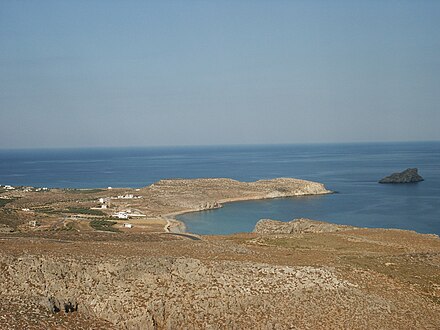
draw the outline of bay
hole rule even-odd
[[[252,230],[256,222],[262,218],[271,218],[285,221],[300,217],[307,217],[315,219],[359,226],[411,229],[419,232],[440,234],[440,142],[412,142],[408,143],[374,143],[240,146],[190,147],[130,148],[0,150],[0,184],[46,187],[77,188],[116,187],[142,187],[166,178],[225,177],[245,181],[283,177],[293,177],[321,182],[337,193],[332,195],[244,202],[231,203],[218,210],[185,214],[178,217],[186,223],[189,231],[204,234],[225,234]],[[397,185],[381,185],[376,182],[390,173],[403,170],[409,167],[417,167],[426,181],[415,184]]]

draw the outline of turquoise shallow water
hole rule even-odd
[[[212,147],[167,148],[132,148],[25,150],[0,150],[0,184],[80,188],[103,187],[142,187],[164,178],[226,177],[244,181],[281,177],[293,177],[322,182],[330,189],[339,192],[333,195],[232,203],[219,210],[181,215],[179,219],[184,221],[190,231],[203,234],[222,234],[252,230],[259,218],[289,220],[299,217],[307,217],[339,223],[371,227],[393,227],[440,234],[440,142],[419,143],[344,144]],[[417,167],[426,181],[417,184],[401,185],[377,185],[379,179],[393,172],[400,171],[409,167]]]

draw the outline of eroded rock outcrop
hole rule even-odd
[[[276,220],[266,219],[262,219],[258,221],[254,229],[254,233],[265,234],[294,234],[309,233],[332,232],[347,230],[357,228],[351,226],[335,224],[308,219],[300,218],[288,222],[284,222]]]
[[[199,210],[207,210],[216,209],[222,207],[222,205],[216,201],[212,202],[206,202],[202,204],[199,205]]]
[[[0,233],[9,233],[14,232],[14,229],[11,227],[5,224],[1,224],[0,222]]]
[[[406,171],[391,174],[391,175],[384,178],[379,181],[379,183],[413,183],[423,181],[425,180],[418,174],[418,169],[416,168],[409,168],[405,170]]]
[[[31,256],[24,257],[19,260],[2,256],[0,262],[9,265],[0,276],[0,293],[8,295],[28,295],[30,300],[38,301],[53,312],[69,313],[74,312],[96,316],[109,321],[120,329],[180,329],[187,328],[200,329],[209,327],[214,328],[255,328],[256,321],[253,315],[272,315],[269,319],[261,318],[272,329],[277,322],[285,328],[296,318],[282,306],[295,306],[301,309],[301,298],[306,290],[312,290],[329,298],[337,291],[355,289],[355,285],[340,278],[331,268],[306,266],[302,267],[280,266],[260,263],[229,261],[208,262],[192,258],[131,258],[127,260],[107,260],[103,262],[96,262],[89,260],[59,259]]]

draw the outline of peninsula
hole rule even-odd
[[[269,180],[261,180],[253,182],[240,182],[235,180],[223,178],[203,178],[201,179],[179,179],[161,180],[149,186],[138,189],[109,188],[105,189],[56,189],[25,187],[8,188],[0,190],[2,199],[6,206],[3,211],[8,211],[7,216],[0,215],[0,221],[3,225],[3,231],[12,230],[28,231],[69,228],[83,231],[92,230],[89,225],[101,221],[114,221],[112,228],[125,230],[124,224],[129,221],[133,226],[131,232],[135,231],[158,232],[163,231],[180,232],[184,230],[183,224],[173,218],[176,214],[218,208],[224,203],[238,201],[323,194],[333,193],[322,184],[315,182],[290,178],[281,178]],[[39,225],[29,227],[29,221],[33,221]]]
[[[332,193],[319,183],[288,178],[250,182],[240,182],[229,179],[185,179],[163,180],[141,189],[57,189],[7,186],[0,189],[0,328],[65,329],[176,329],[237,328],[277,329],[380,328],[394,329],[413,328],[438,328],[440,324],[440,239],[435,235],[419,234],[411,231],[357,228],[304,219],[286,223],[269,220],[259,221],[254,232],[223,236],[201,236],[181,233],[182,224],[172,218],[177,213],[217,208],[230,201]]]

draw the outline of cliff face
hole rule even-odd
[[[402,172],[396,173],[394,173],[380,180],[379,183],[411,183],[423,181],[425,180],[418,174],[418,169],[416,168],[409,168]]]

